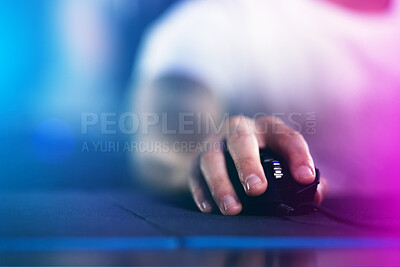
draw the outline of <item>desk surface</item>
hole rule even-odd
[[[70,191],[38,191],[34,192],[4,192],[0,194],[0,264],[23,264],[90,265],[94,264],[119,265],[136,264],[147,265],[226,265],[226,258],[231,266],[241,262],[241,252],[245,256],[255,252],[254,259],[261,257],[263,263],[271,261],[294,260],[299,266],[299,257],[303,259],[310,256],[314,265],[327,265],[326,257],[337,259],[336,254],[341,252],[342,265],[354,265],[362,260],[367,265],[389,265],[393,262],[400,266],[400,238],[399,215],[395,212],[388,214],[384,208],[386,200],[359,199],[329,199],[324,203],[325,207],[350,219],[377,224],[385,223],[390,228],[352,226],[333,220],[318,212],[306,215],[283,218],[260,216],[242,216],[228,217],[217,214],[203,214],[197,211],[191,199],[186,196],[168,198],[150,195],[142,192],[117,191],[105,192]],[[352,256],[346,254],[349,250],[353,251]],[[236,258],[232,261],[232,250]],[[377,258],[377,253],[383,254]]]

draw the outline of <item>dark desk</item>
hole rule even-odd
[[[373,266],[382,265],[395,266],[400,265],[400,237],[399,216],[396,212],[388,213],[383,200],[353,198],[329,199],[324,203],[325,207],[350,219],[372,223],[389,225],[391,227],[358,227],[337,222],[318,212],[311,214],[286,218],[251,216],[226,217],[216,214],[202,214],[196,210],[190,197],[161,197],[137,192],[119,191],[105,192],[69,191],[37,191],[35,192],[3,192],[0,196],[0,264],[5,265],[195,265],[222,265],[237,266],[241,265],[328,266],[355,266],[360,265]]]

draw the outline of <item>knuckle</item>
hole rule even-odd
[[[285,123],[281,118],[274,116],[268,118],[273,122],[277,124],[285,125]]]
[[[276,116],[260,116],[262,117],[258,117],[256,121],[262,123],[273,124],[277,124],[284,125],[285,123],[282,119]]]
[[[248,156],[244,157],[241,157],[236,159],[235,161],[235,165],[238,171],[241,172],[244,170],[248,169],[253,168],[258,164],[258,162],[256,158],[252,156]]]
[[[227,141],[227,145],[230,146],[237,143],[244,143],[254,138],[254,134],[252,132],[244,130],[237,130],[231,135],[230,135]]]
[[[268,125],[269,121],[269,118],[266,116],[262,116],[255,119],[256,126],[257,125],[258,126],[263,126]]]
[[[285,142],[289,144],[294,142],[298,142],[303,143],[304,141],[305,143],[304,138],[300,133],[293,129],[288,127],[286,127],[282,133],[281,131],[281,135],[280,138]]]
[[[210,183],[211,181],[209,188],[211,193],[214,197],[215,198],[219,199],[225,195],[229,194],[228,193],[227,187],[224,183],[224,179],[221,178],[217,176],[215,176],[211,179]]]
[[[288,127],[287,130],[287,134],[296,138],[298,138],[304,140],[303,135],[299,132],[298,131]]]
[[[228,121],[229,125],[235,126],[239,125],[239,124],[247,119],[244,115],[237,115],[239,116],[234,116],[229,118]]]
[[[263,116],[258,118],[257,118],[255,122],[256,128],[265,132],[274,134],[275,135],[281,135],[286,133],[288,129],[290,129],[285,123],[283,120],[278,117],[272,116]]]
[[[219,160],[220,156],[220,153],[218,152],[212,151],[208,151],[204,153],[203,154],[200,159],[200,164],[201,168],[203,168],[207,166],[210,162],[215,162],[213,161]]]

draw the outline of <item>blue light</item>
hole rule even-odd
[[[103,238],[84,238],[80,237],[74,238],[6,238],[0,239],[0,251],[44,251],[77,250],[149,250],[153,249],[160,250],[169,250],[186,248],[191,249],[326,249],[349,248],[400,248],[400,239],[376,238],[353,238],[319,237],[245,237],[223,236],[188,236],[183,238],[175,237],[131,237],[121,238],[115,237]]]
[[[60,162],[64,160],[72,153],[74,145],[74,139],[73,134],[68,124],[61,120],[52,118],[54,119],[48,119],[41,122],[36,129],[34,135],[34,143],[35,153],[42,159],[47,162],[52,163],[56,163]]]

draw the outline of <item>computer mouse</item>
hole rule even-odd
[[[280,216],[304,214],[313,211],[312,205],[305,205],[312,202],[320,179],[320,171],[315,167],[316,178],[313,183],[306,185],[300,184],[295,181],[289,170],[287,162],[279,155],[270,149],[260,149],[260,160],[264,170],[268,183],[267,189],[262,195],[255,197],[247,196],[241,183],[238,177],[237,171],[231,157],[227,151],[225,155],[229,175],[232,183],[243,205],[242,213],[252,215],[273,215]]]

